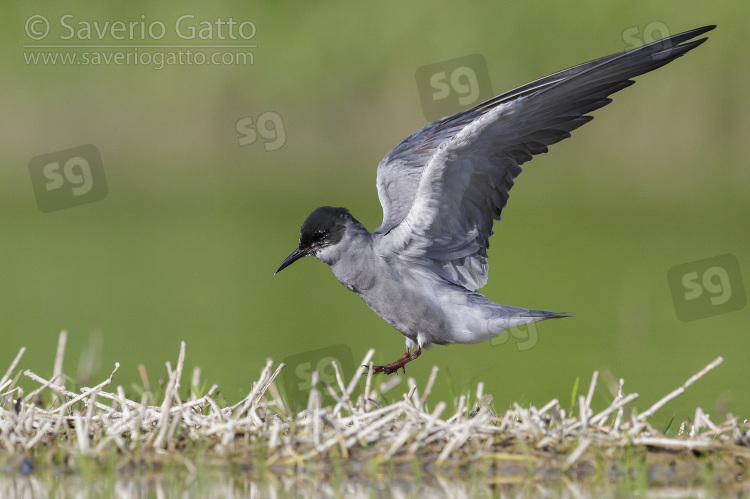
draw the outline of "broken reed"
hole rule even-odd
[[[121,385],[107,392],[120,365],[116,363],[111,375],[97,385],[70,392],[62,383],[66,332],[61,332],[52,378],[45,379],[27,369],[11,377],[25,352],[22,348],[0,381],[0,447],[7,456],[23,456],[38,461],[51,461],[62,452],[69,467],[77,458],[117,456],[118,462],[147,463],[177,462],[194,469],[192,450],[201,455],[202,462],[231,460],[264,469],[287,468],[329,460],[334,454],[339,461],[405,462],[416,457],[424,465],[461,466],[487,458],[495,462],[515,462],[532,474],[537,460],[552,458],[552,467],[564,471],[582,462],[590,449],[602,448],[687,449],[695,451],[728,450],[735,460],[750,462],[750,424],[730,415],[722,424],[715,424],[701,408],[696,409],[694,420],[682,422],[676,437],[665,436],[646,421],[654,413],[723,361],[720,356],[641,414],[626,410],[639,394],[622,392],[624,381],[620,378],[618,394],[606,409],[596,412],[590,407],[599,376],[594,372],[587,394],[579,396],[575,407],[568,413],[555,398],[540,408],[515,404],[502,415],[495,416],[489,405],[492,395],[485,395],[479,382],[473,402],[464,394],[449,408],[443,400],[432,406],[428,400],[439,370],[435,366],[421,394],[413,378],[407,379],[408,389],[398,401],[384,405],[379,402],[402,379],[365,376],[367,369],[361,366],[347,383],[335,362],[336,384],[327,384],[314,372],[306,410],[293,414],[282,399],[274,381],[285,365],[268,361],[245,398],[225,408],[215,384],[201,397],[194,392],[200,384],[200,369],[193,370],[189,399],[180,399],[186,343],[182,342],[175,368],[167,361],[168,378],[162,403],[157,406],[144,367],[139,367],[144,386],[140,401],[128,399]],[[27,395],[17,384],[22,374],[40,385]],[[335,406],[322,405],[322,391],[332,396]],[[354,399],[353,394],[364,376],[364,393]],[[46,393],[51,402],[47,408],[38,406]],[[362,363],[371,367],[372,349]]]

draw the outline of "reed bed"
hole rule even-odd
[[[229,406],[214,384],[202,395],[196,393],[201,384],[199,368],[191,373],[189,389],[183,389],[185,344],[181,343],[176,365],[166,362],[168,380],[158,403],[144,368],[140,368],[143,385],[139,400],[127,397],[122,386],[113,385],[120,364],[114,366],[110,375],[95,386],[69,390],[62,382],[66,332],[61,333],[52,377],[48,379],[18,367],[26,350],[22,348],[0,380],[0,460],[23,476],[47,465],[72,470],[98,463],[120,470],[174,466],[193,474],[209,467],[229,466],[246,472],[285,477],[307,474],[333,481],[386,472],[419,480],[431,475],[480,476],[486,482],[594,475],[615,478],[632,473],[634,460],[651,469],[681,469],[687,477],[696,474],[708,460],[712,476],[735,482],[747,476],[750,459],[750,424],[730,414],[724,422],[715,422],[699,407],[668,436],[651,426],[648,418],[723,361],[719,357],[641,413],[632,408],[639,394],[626,392],[621,378],[618,392],[608,407],[593,411],[592,400],[600,377],[594,371],[587,392],[577,397],[574,407],[566,407],[556,398],[539,407],[514,405],[496,414],[482,382],[452,403],[431,400],[430,394],[439,373],[436,366],[422,389],[409,377],[401,394],[396,388],[404,377],[367,376],[367,368],[360,366],[349,380],[334,362],[337,383],[327,384],[314,372],[306,409],[293,413],[274,382],[285,365],[268,360],[245,397]],[[22,376],[39,385],[27,394],[18,384]],[[372,349],[361,364],[371,366]],[[323,405],[325,393],[336,403]]]

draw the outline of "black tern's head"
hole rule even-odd
[[[299,246],[281,264],[274,273],[279,272],[301,258],[312,255],[318,257],[321,250],[334,246],[342,240],[349,222],[354,220],[347,209],[325,206],[316,209],[310,214],[303,224],[300,231]]]

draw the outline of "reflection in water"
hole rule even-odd
[[[248,475],[216,470],[193,475],[179,472],[169,473],[128,472],[109,475],[97,474],[68,474],[60,472],[32,473],[26,476],[0,473],[0,498],[90,498],[111,497],[124,498],[165,497],[242,498],[329,497],[334,498],[407,497],[412,498],[431,497],[466,498],[501,497],[547,497],[580,498],[621,497],[638,492],[638,496],[658,498],[731,496],[736,497],[750,497],[750,487],[739,482],[734,484],[708,484],[702,487],[674,486],[640,489],[644,482],[619,480],[602,483],[602,479],[577,481],[564,475],[550,481],[528,480],[521,477],[498,476],[475,480],[437,475],[424,475],[423,481],[415,482],[411,476],[378,477],[369,479],[343,479],[338,481],[310,476],[302,478],[291,475],[279,476],[268,474],[257,480]]]

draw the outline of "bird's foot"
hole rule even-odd
[[[414,353],[411,353],[409,348],[407,348],[406,352],[402,358],[389,364],[381,366],[373,366],[373,374],[382,372],[387,375],[397,372],[401,368],[405,374],[405,364],[414,360],[421,354],[421,347],[419,344]],[[369,369],[369,366],[362,366],[365,367]]]

